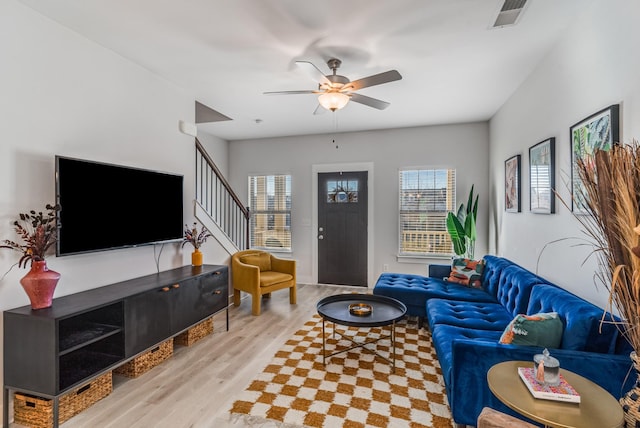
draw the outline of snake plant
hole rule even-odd
[[[468,197],[467,204],[462,203],[459,208],[456,214],[449,212],[446,220],[447,230],[450,236],[455,254],[466,258],[473,259],[476,239],[476,222],[478,206],[478,195],[476,195],[474,201],[474,187],[472,184]]]

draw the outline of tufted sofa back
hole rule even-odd
[[[496,298],[499,285],[500,278],[505,268],[514,264],[505,258],[490,255],[486,255],[482,258],[485,260],[485,266],[482,277],[482,284],[484,289],[490,294]]]
[[[533,287],[527,313],[532,314],[544,312],[557,312],[564,325],[561,347],[563,349],[604,353],[615,353],[619,333],[617,327],[611,323],[601,323],[604,310],[581,298],[569,292],[554,285],[546,284],[540,284]]]
[[[494,296],[498,302],[502,304],[513,316],[520,314],[526,313],[532,288],[535,284],[544,283],[544,280],[525,269],[505,258],[488,255],[484,257],[486,265],[483,275],[483,286],[487,292]]]
[[[497,293],[497,300],[514,316],[526,313],[529,303],[532,290],[535,285],[541,283],[540,278],[530,272],[519,266],[514,264],[505,268],[500,278]]]

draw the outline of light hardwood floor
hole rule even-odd
[[[113,392],[107,397],[63,424],[63,428],[107,427],[111,428],[136,427],[169,427],[174,428],[187,427],[236,428],[245,426],[244,422],[231,420],[228,412],[235,398],[267,364],[281,346],[299,327],[316,313],[315,303],[323,297],[344,292],[367,292],[365,288],[318,285],[298,285],[297,305],[289,305],[289,291],[283,290],[273,293],[271,299],[263,299],[262,314],[255,317],[251,315],[251,302],[249,297],[243,299],[240,307],[229,306],[230,326],[227,332],[225,310],[214,316],[214,333],[190,347],[175,346],[173,357],[134,380],[114,375]],[[10,427],[20,427],[16,423]]]

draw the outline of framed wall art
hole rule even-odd
[[[521,168],[521,155],[515,155],[505,161],[505,211],[510,212],[520,212],[521,210],[520,172]]]
[[[529,172],[530,194],[530,211],[534,213],[548,214],[555,213],[555,138],[552,137],[537,144],[529,148]]]
[[[594,155],[597,150],[610,150],[613,144],[617,144],[620,140],[619,131],[619,104],[614,104],[591,115],[570,127],[571,157],[571,181],[572,203],[572,211],[577,214],[585,214],[584,205],[584,187],[578,173],[577,166],[580,159],[588,165],[593,164],[594,160]]]

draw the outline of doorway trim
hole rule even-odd
[[[318,224],[318,174],[329,172],[349,172],[366,171],[368,174],[368,184],[367,189],[368,205],[367,210],[368,214],[367,229],[367,289],[373,288],[374,275],[373,271],[374,243],[374,212],[373,208],[374,204],[374,166],[373,162],[362,162],[360,163],[316,164],[312,164],[312,202],[311,241],[312,245],[311,252],[312,257],[311,262],[311,266],[312,280],[314,284],[318,284],[318,251],[317,246]]]

